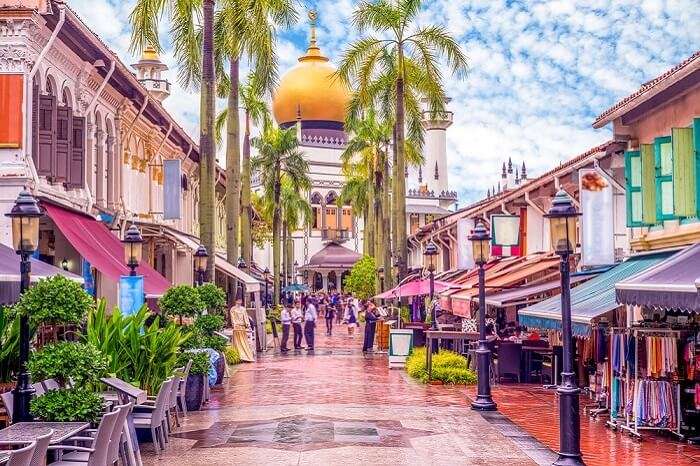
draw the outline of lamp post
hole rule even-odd
[[[485,330],[485,317],[486,313],[485,292],[485,274],[484,265],[488,261],[490,254],[490,242],[491,238],[483,222],[479,221],[472,233],[468,238],[472,243],[473,257],[478,267],[479,291],[479,339],[477,351],[478,389],[476,398],[471,405],[472,409],[482,411],[492,411],[496,409],[496,405],[491,396],[490,378],[489,376],[490,368],[491,352],[487,344]]]
[[[194,254],[194,264],[195,270],[197,274],[197,285],[199,286],[203,285],[204,281],[204,274],[205,274],[208,256],[208,253],[204,245],[200,245],[197,249]]]
[[[560,452],[555,465],[584,465],[580,447],[580,435],[579,390],[574,377],[572,359],[572,339],[571,316],[570,287],[570,271],[569,256],[574,252],[577,240],[577,218],[579,214],[571,199],[565,191],[559,190],[555,196],[551,208],[545,217],[549,219],[550,225],[551,238],[555,251],[560,257],[563,358],[562,380],[557,389],[559,396],[560,424]]]
[[[399,278],[401,269],[401,259],[397,255],[393,257],[392,265],[394,268],[397,279],[397,289],[399,290],[398,301],[398,307],[399,311],[397,318],[397,328],[400,329],[402,328],[401,307],[402,306],[401,299],[401,283]],[[412,321],[410,314],[409,316],[410,321]]]
[[[434,258],[438,252],[436,244],[432,241],[429,241],[425,248],[424,255],[428,261],[426,265],[428,269],[429,273],[429,282],[430,286],[429,291],[430,295],[431,315],[431,330],[438,330],[435,312],[435,306],[433,305],[434,293],[434,272],[435,268],[434,263]]]
[[[379,288],[380,292],[384,292],[384,269],[383,267],[379,267],[378,269],[377,267],[377,274],[379,282]]]
[[[299,266],[298,261],[295,260],[293,264],[293,283],[296,284],[297,284],[297,270]]]
[[[144,241],[138,228],[134,223],[127,230],[123,239],[122,242],[125,246],[125,261],[130,270],[130,276],[136,276],[136,269],[142,257],[142,246]]]
[[[268,267],[266,267],[263,272],[264,279],[265,283],[265,297],[264,301],[265,309],[268,309],[268,280],[270,272]]]
[[[31,267],[30,256],[37,249],[39,237],[39,220],[43,214],[36,200],[25,188],[20,192],[14,206],[6,216],[11,218],[12,226],[13,246],[20,258],[20,294],[29,289]],[[17,378],[17,383],[14,391],[13,422],[31,421],[32,417],[29,410],[30,402],[35,392],[30,383],[30,374],[27,368],[29,356],[30,339],[29,316],[24,313],[20,313],[19,355],[20,371]]]
[[[245,306],[247,303],[245,296],[245,286],[242,281],[238,281],[238,285],[237,285],[240,289],[240,295]],[[239,256],[239,257],[237,261],[237,267],[240,269],[245,269],[247,268],[247,264],[242,256]],[[236,291],[236,296],[239,296],[238,289]]]

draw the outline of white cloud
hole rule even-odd
[[[519,165],[524,159],[531,177],[606,140],[610,135],[609,129],[593,130],[590,124],[597,114],[647,81],[694,52],[700,42],[700,11],[695,0],[542,0],[535,2],[496,0],[425,0],[419,24],[438,23],[448,28],[461,43],[470,60],[470,73],[466,81],[447,80],[446,84],[455,114],[455,123],[448,131],[448,154],[451,186],[461,194],[461,205],[483,196],[487,188],[499,181],[501,163],[510,156]],[[128,56],[129,34],[128,16],[135,0],[70,0],[70,4],[97,33],[129,64],[134,60]],[[319,12],[319,42],[325,54],[336,61],[348,43],[358,37],[351,25],[351,16],[356,0],[317,0],[312,4]],[[172,96],[164,103],[194,138],[198,137],[198,96],[174,84]],[[282,33],[278,47],[281,71],[290,68],[306,47],[308,38],[308,22],[305,11],[299,11],[300,21],[291,31]],[[171,68],[171,81],[175,82],[176,72],[165,26],[161,35],[168,51],[164,58]]]

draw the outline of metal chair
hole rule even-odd
[[[87,453],[87,457],[81,455],[79,460],[73,459],[68,459],[70,454],[65,454],[61,460],[51,463],[50,466],[103,466],[108,464],[108,455],[110,442],[113,434],[115,425],[119,415],[119,411],[113,411],[103,415],[94,437],[73,437],[69,440],[76,441],[84,441],[89,443],[91,447],[85,447],[74,445],[50,445],[47,450],[56,451],[69,451],[79,453]]]
[[[46,391],[57,390],[61,388],[57,381],[56,380],[52,378],[53,379],[48,379],[43,381],[43,384]]]
[[[14,396],[12,391],[8,391],[1,394],[0,393],[0,397],[4,405],[9,418],[9,423],[11,423],[13,418],[14,401]]]
[[[33,454],[36,448],[36,442],[33,442],[20,449],[12,451],[6,464],[8,466],[26,466],[31,464]]]
[[[35,396],[39,397],[39,396],[43,395],[46,391],[42,383],[43,382],[37,382],[31,385],[34,388],[35,392]]]
[[[497,377],[499,383],[504,376],[512,376],[519,384],[520,380],[521,354],[521,344],[513,343],[501,342],[498,347],[497,354],[498,354]]]
[[[137,430],[150,430],[154,447],[158,454],[166,448],[168,431],[166,425],[167,421],[166,412],[168,409],[169,400],[173,379],[170,378],[163,382],[153,405],[138,405],[138,409],[147,409],[149,412],[134,412],[133,416],[134,426]]]
[[[187,379],[193,362],[191,358],[186,365],[181,378],[179,384],[177,392],[177,402],[179,403],[181,411],[183,413],[183,417],[187,415],[186,394]]]
[[[54,431],[51,428],[48,433],[42,436],[37,437],[35,441],[36,445],[33,455],[29,464],[31,466],[45,466],[47,461],[47,451]]]
[[[117,412],[118,414],[114,423],[113,430],[109,438],[109,443],[107,449],[106,464],[111,465],[115,464],[119,459],[119,451],[121,444],[122,435],[125,428],[126,419],[132,408],[133,403],[128,403],[124,405],[117,406],[112,412]],[[62,456],[63,461],[88,462],[90,453],[82,451],[73,451]],[[72,437],[69,441],[83,440],[89,437]],[[95,438],[98,430],[91,431],[96,435],[89,438]]]

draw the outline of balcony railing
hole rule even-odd
[[[334,241],[338,242],[347,241],[349,238],[349,229],[343,229],[327,228],[322,230],[322,241]]]
[[[169,81],[161,79],[155,79],[148,78],[139,80],[147,89],[152,90],[163,91],[170,92],[171,88],[171,85]]]

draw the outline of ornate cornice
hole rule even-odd
[[[4,17],[0,18],[0,41],[3,43],[0,46],[0,72],[21,73],[29,72],[33,67],[37,54],[35,44],[38,34],[39,28],[33,16],[22,18],[10,18]]]

